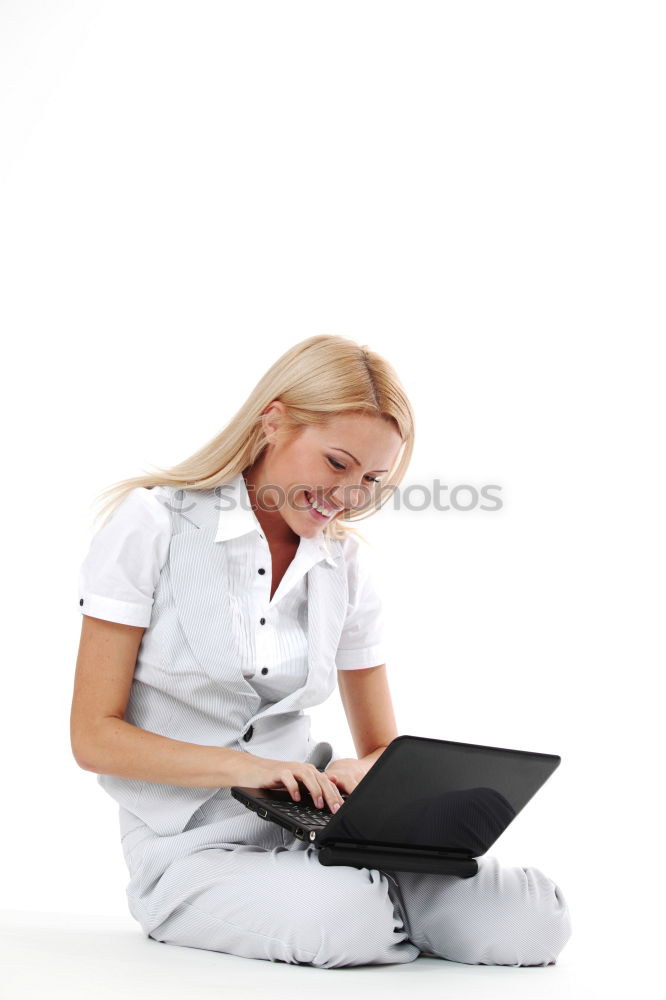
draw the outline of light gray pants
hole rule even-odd
[[[122,807],[119,814],[124,856],[132,879],[126,888],[130,911],[148,936],[160,942],[227,953],[237,956],[329,968],[411,962],[422,954],[468,964],[538,966],[552,965],[572,933],[569,909],[560,888],[535,867],[502,867],[493,856],[478,857],[479,873],[465,880],[455,876],[322,866],[317,859],[317,849],[245,809],[240,821],[244,826],[238,843],[230,843],[228,790],[224,789],[198,809],[182,833],[161,837]]]

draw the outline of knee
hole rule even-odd
[[[468,964],[526,966],[554,965],[559,954],[571,935],[571,920],[567,903],[559,887],[535,867],[502,867],[496,857],[479,857],[479,872],[470,879],[462,880],[449,887],[436,913],[435,920],[431,919],[424,939],[427,949],[444,958]]]
[[[540,883],[541,889],[535,894],[536,926],[535,961],[520,963],[524,965],[546,965],[555,964],[558,956],[572,935],[572,924],[568,904],[559,886],[536,868],[523,869],[527,877],[531,877]]]
[[[304,912],[304,920],[300,922],[298,937],[301,951],[310,953],[309,964],[324,968],[411,961],[418,956],[418,949],[410,943],[400,917],[396,916],[385,878],[375,870],[353,868],[345,866],[326,868],[322,866],[322,877],[316,899],[310,898]]]
[[[500,910],[496,912],[498,919],[495,932],[491,937],[483,964],[501,964],[521,966],[545,966],[554,964],[572,933],[571,919],[568,905],[560,887],[536,867],[516,867],[504,870],[504,892],[499,895],[498,902]]]

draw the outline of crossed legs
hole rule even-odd
[[[467,880],[448,875],[380,871],[376,869],[321,866],[313,847],[299,844],[297,848],[240,845],[232,849],[209,847],[173,860],[145,897],[131,899],[130,908],[148,936],[162,942],[229,953],[238,956],[332,968],[356,965],[413,962],[421,952],[448,960],[472,964],[519,965],[552,965],[572,933],[568,908],[559,887],[536,868],[502,867],[495,857],[480,856],[478,874]]]

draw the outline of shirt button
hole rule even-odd
[[[82,597],[80,600],[80,606],[83,606],[84,602],[84,600]]]
[[[261,669],[261,673],[265,675],[266,674],[268,673],[268,668],[265,667]]]
[[[258,571],[258,573],[263,575],[265,573],[265,569],[263,568],[259,568]]]
[[[266,621],[266,620],[263,616],[260,620],[260,624],[264,625]]]
[[[252,738],[253,732],[253,727],[251,724],[248,730],[247,730],[243,736],[243,741],[247,742]]]

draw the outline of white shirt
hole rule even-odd
[[[366,546],[353,535],[340,542],[321,535],[300,538],[298,549],[271,601],[271,554],[260,524],[253,511],[241,473],[215,491],[176,490],[172,487],[137,488],[128,494],[93,538],[79,573],[79,606],[82,614],[146,628],[139,648],[126,720],[150,731],[204,745],[230,746],[278,759],[304,759],[311,742],[303,708],[323,702],[335,687],[335,669],[364,669],[384,662],[382,610]],[[97,780],[121,803],[158,829],[171,832],[217,789],[196,789],[139,782],[102,775]]]

